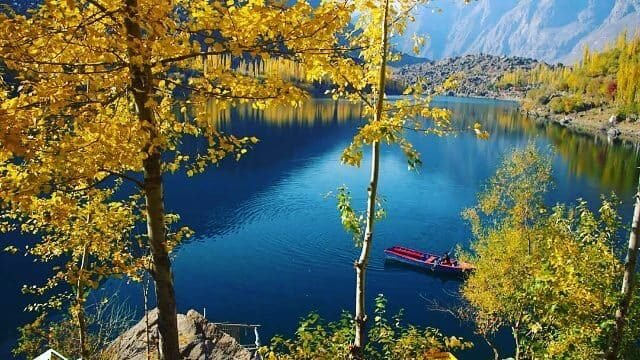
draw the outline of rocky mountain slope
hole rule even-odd
[[[536,66],[539,62],[530,58],[498,56],[482,54],[480,55],[469,55],[444,59],[436,62],[428,62],[403,66],[394,70],[393,79],[405,84],[414,84],[418,78],[422,79],[427,87],[433,89],[455,74],[462,74],[457,87],[450,95],[494,97],[507,97],[511,95],[496,91],[493,85],[503,73],[518,69],[529,70]]]
[[[627,29],[630,34],[640,30],[640,0],[484,0],[472,1],[468,6],[461,0],[436,0],[420,10],[416,17],[417,21],[409,27],[407,34],[415,32],[428,34],[430,38],[429,44],[420,55],[435,59],[466,54],[486,53],[496,55],[504,55],[528,57],[550,62],[561,62],[570,63],[580,55],[585,43],[598,50],[608,42],[615,38],[620,31]],[[411,47],[410,35],[398,46],[403,50],[408,52]]]

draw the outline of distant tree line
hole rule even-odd
[[[572,66],[542,64],[530,71],[517,70],[503,75],[496,85],[500,88],[528,88],[525,106],[533,107],[542,105],[549,107],[552,112],[557,113],[578,112],[601,106],[614,106],[621,117],[636,116],[640,111],[640,36],[636,35],[629,40],[627,32],[622,32],[615,41],[607,45],[602,52],[594,52],[586,45],[581,59],[578,63]]]

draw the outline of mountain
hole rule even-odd
[[[458,85],[448,94],[463,96],[503,97],[508,95],[501,93],[494,85],[503,74],[519,70],[526,71],[535,68],[540,62],[531,58],[499,56],[481,54],[452,57],[433,62],[416,63],[407,65],[394,69],[392,78],[401,85],[402,90],[408,84],[414,84],[419,78],[425,89],[433,89],[440,85],[447,79],[458,74],[462,75],[457,80]]]
[[[393,67],[401,67],[406,65],[410,65],[430,62],[430,60],[426,58],[414,56],[409,54],[403,53],[401,53],[400,58],[399,60],[392,62],[389,64]]]
[[[436,59],[466,54],[479,53],[528,57],[550,62],[560,62],[569,63],[579,57],[585,44],[596,50],[602,49],[606,43],[614,39],[622,30],[627,29],[630,35],[640,30],[640,0],[476,0],[467,5],[461,0],[434,0],[418,10],[415,23],[411,24],[406,33],[411,34],[415,32],[429,35],[429,41],[420,56]],[[408,52],[412,46],[410,35],[402,39],[396,46],[400,49]]]

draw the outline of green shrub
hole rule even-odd
[[[427,354],[435,352],[465,349],[473,345],[456,337],[445,337],[436,329],[402,325],[402,311],[389,319],[386,312],[386,306],[387,300],[380,294],[376,299],[373,320],[367,334],[368,342],[364,350],[364,358],[368,360],[388,360],[421,359]],[[339,321],[326,323],[315,312],[302,319],[293,339],[289,339],[279,336],[274,337],[271,342],[271,346],[261,348],[260,352],[264,359],[271,360],[302,360],[349,359],[351,355],[351,345],[354,339],[354,323],[353,316],[344,311]]]

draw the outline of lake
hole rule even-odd
[[[240,162],[228,161],[188,180],[183,174],[166,177],[166,209],[181,214],[183,222],[195,230],[196,236],[179,247],[174,255],[174,274],[179,311],[206,309],[207,317],[212,320],[263,324],[261,335],[263,341],[277,333],[291,336],[301,316],[315,310],[328,320],[337,319],[343,309],[352,311],[354,299],[354,277],[353,262],[359,252],[349,235],[343,232],[332,193],[343,184],[350,188],[356,207],[364,209],[369,169],[366,155],[361,169],[340,165],[340,155],[361,123],[359,106],[314,99],[299,109],[275,109],[262,112],[246,108],[217,112],[213,119],[225,130],[236,135],[256,136],[261,140]],[[544,125],[522,118],[515,103],[480,99],[440,98],[434,104],[452,109],[454,127],[465,130],[478,121],[492,134],[488,141],[479,140],[468,130],[443,138],[412,133],[408,136],[422,156],[423,166],[418,171],[408,172],[405,159],[397,148],[382,147],[380,190],[388,216],[377,225],[367,280],[368,307],[373,305],[372,299],[381,292],[388,298],[390,313],[404,308],[406,323],[439,328],[447,335],[463,336],[477,344],[474,348],[461,354],[461,358],[488,358],[491,352],[481,339],[473,336],[470,325],[460,323],[446,314],[429,310],[429,299],[444,304],[455,304],[460,281],[436,276],[384,262],[383,249],[397,244],[442,253],[457,245],[469,246],[470,229],[460,216],[461,210],[474,204],[476,195],[507,153],[534,140],[541,148],[553,147],[555,187],[548,197],[549,203],[574,201],[583,197],[595,208],[601,195],[615,191],[624,202],[621,208],[627,220],[630,216],[637,173],[638,148],[627,144],[610,144],[603,138],[576,134],[555,124]],[[7,358],[17,336],[15,328],[33,317],[21,311],[30,299],[20,293],[20,286],[43,278],[44,267],[32,266],[31,260],[2,253],[0,257],[2,324],[0,331],[0,358]],[[142,290],[137,286],[121,285],[119,295],[139,311],[142,307]],[[510,341],[501,341],[508,349]]]

